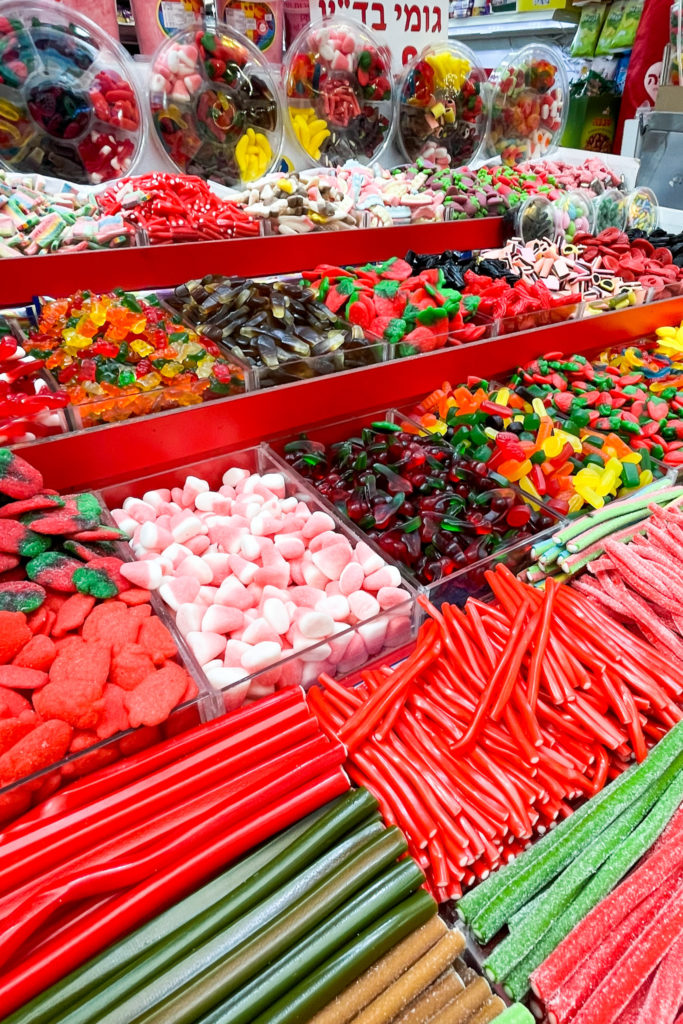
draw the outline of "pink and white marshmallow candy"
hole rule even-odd
[[[357,669],[387,648],[393,649],[410,636],[409,594],[403,586],[399,572],[362,540],[353,546],[329,514],[287,494],[286,478],[279,472],[256,474],[234,466],[223,475],[220,488],[212,490],[207,481],[189,475],[182,488],[150,490],[140,498],[128,498],[112,516],[128,536],[137,561],[125,564],[120,572],[136,586],[156,590],[175,615],[177,626],[212,684],[220,689],[236,685],[248,675],[282,665],[259,678],[259,695],[279,685],[311,684],[323,670],[341,676]]]

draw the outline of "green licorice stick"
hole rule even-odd
[[[678,772],[683,771],[683,753],[669,767],[630,807],[626,808],[612,824],[593,839],[588,846],[542,893],[542,899],[537,898],[532,908],[515,922],[514,916],[510,924],[510,934],[498,944],[486,962],[486,970],[496,982],[505,979],[513,969],[539,942],[561,912],[570,905],[580,889],[599,869],[613,851],[628,839],[656,803],[665,793]]]
[[[371,885],[329,917],[301,942],[202,1018],[196,1024],[245,1024],[268,1009],[274,1001],[286,995],[295,984],[308,978],[311,973],[384,913],[390,911],[401,901],[420,888],[425,878],[416,863],[408,859],[393,866]]]
[[[320,967],[254,1020],[252,1024],[302,1024],[326,1005],[382,956],[432,916],[436,907],[434,901],[424,890],[420,890],[361,933]],[[224,1024],[232,1024],[231,1018],[224,1018]]]
[[[607,536],[619,531],[628,525],[641,520],[649,515],[649,510],[645,509],[637,510],[621,517],[617,522],[611,521],[604,522],[595,526],[574,540],[567,542],[567,550],[570,554],[574,554]]]
[[[505,981],[505,988],[513,998],[520,999],[529,991],[529,976],[554,950],[569,933],[600,901],[606,897],[632,867],[649,849],[667,825],[683,799],[683,774],[679,772],[669,787],[631,837],[617,848],[571,904],[559,916],[532,951],[519,963]]]
[[[281,880],[284,884],[276,891],[271,884],[258,893],[258,875],[249,882],[253,898],[248,901],[229,897],[216,907],[208,907],[203,915],[191,922],[115,978],[97,993],[101,1001],[90,997],[74,1012],[61,1019],[60,1024],[108,1024],[135,1015],[145,997],[145,986],[152,985],[163,972],[172,970],[173,986],[177,986],[184,967],[174,965],[236,921],[231,933],[234,946],[249,938],[259,921],[268,922],[291,907],[301,895],[324,881],[356,852],[367,847],[368,842],[387,832],[384,823],[377,819],[361,826],[310,864],[303,865],[297,878],[292,882],[295,857],[290,855]],[[274,861],[271,876],[278,866]]]
[[[295,841],[308,848],[311,860],[345,834],[376,812],[377,802],[369,792],[361,789],[345,794],[309,815],[243,858],[215,879],[84,964],[7,1018],[4,1024],[52,1024],[73,1007],[90,998],[96,989],[106,987],[108,979],[123,973],[139,958],[211,906],[249,881],[252,875],[280,857]]]
[[[619,501],[610,503],[595,511],[570,523],[553,536],[554,544],[564,544],[585,531],[587,527],[587,518],[594,525],[609,519],[618,518],[633,511],[647,506],[651,501],[671,500],[683,492],[683,488],[670,488],[670,481],[666,478],[661,478],[641,489],[633,496]],[[671,496],[663,498],[658,492],[665,492]]]
[[[605,546],[592,544],[572,554],[568,553],[559,561],[559,567],[572,576],[592,561],[597,559],[605,553]],[[620,529],[615,532],[619,535],[619,543],[631,543],[636,535],[646,533],[646,525],[641,518],[639,526],[638,522],[626,533]]]
[[[519,1003],[515,1003],[506,1009],[496,1018],[496,1024],[536,1024],[533,1014],[525,1007]]]
[[[632,766],[618,778],[513,861],[490,876],[459,902],[458,913],[470,926],[480,940],[489,941],[512,914],[530,899],[575,856],[579,854],[586,839],[598,830],[602,831],[621,811],[644,792],[680,753],[683,743],[683,722],[680,722],[656,745],[642,764]]]
[[[127,1012],[124,1019],[132,1024],[188,1024],[249,980],[267,964],[287,951],[355,893],[364,888],[408,849],[401,831],[394,827],[368,842],[362,850],[356,852],[322,882],[299,897],[287,912],[273,918],[268,901],[262,906],[267,918],[235,944],[231,928],[222,932],[166,972],[145,989],[143,1009],[134,1015]]]

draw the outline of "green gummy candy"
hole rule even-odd
[[[532,1013],[526,1007],[518,1003],[516,1003],[505,1009],[502,1014],[495,1018],[497,1024],[535,1024],[535,1019]]]
[[[117,596],[119,592],[118,587],[104,570],[85,567],[78,568],[73,574],[73,582],[79,592],[103,600]]]
[[[75,500],[79,516],[88,519],[94,519],[99,520],[102,515],[102,508],[98,500],[94,495],[87,493],[82,493],[77,495]]]
[[[26,573],[30,579],[42,585],[50,586],[64,592],[74,592],[73,576],[75,571],[82,567],[82,563],[70,557],[54,551],[46,551],[26,563]]]
[[[50,548],[51,544],[51,538],[34,532],[27,528],[25,537],[20,543],[18,552],[22,557],[30,559],[37,557]]]
[[[565,911],[557,917],[553,924],[534,948],[515,968],[505,981],[505,990],[514,998],[520,999],[529,991],[529,976],[554,950],[576,925],[602,900],[606,897],[640,858],[648,851],[674,815],[683,799],[683,755],[676,762],[675,770],[670,773],[674,780],[627,842],[622,843]]]
[[[601,830],[645,791],[677,756],[683,743],[683,722],[677,724],[656,746],[641,765],[634,765],[535,844],[512,862],[497,871],[459,902],[458,912],[470,925],[480,940],[487,941],[492,938],[513,913],[524,905],[581,851],[585,838],[597,829]]]

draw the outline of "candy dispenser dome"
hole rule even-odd
[[[282,114],[275,84],[263,56],[245,37],[222,23],[187,28],[169,37],[160,46],[152,59],[149,89],[149,102],[156,136],[163,150],[178,170],[208,178],[228,186],[238,186],[259,179],[274,169],[280,156],[283,134]]]
[[[126,175],[134,168],[144,143],[142,105],[135,82],[132,60],[127,53],[91,20],[63,6],[44,0],[21,4],[10,0],[0,4],[0,162],[11,171],[35,172],[82,184],[95,184]]]
[[[287,52],[284,73],[286,103],[294,135],[308,162],[313,165],[338,166],[350,159],[367,165],[379,159],[392,135],[395,107],[395,99],[390,54],[364,26],[342,18],[322,20],[306,26],[298,35]]]
[[[401,78],[398,99],[398,141],[406,159],[411,163],[420,158],[439,167],[460,166],[472,163],[476,158],[485,137],[487,121],[487,107],[485,96],[486,74],[472,51],[459,43],[442,43],[428,46],[408,64]]]
[[[548,155],[558,144],[564,130],[569,106],[568,77],[561,52],[554,47],[532,44],[509,54],[489,78],[490,103],[490,116],[487,137],[487,152],[493,156],[500,156],[503,163],[511,165]]]

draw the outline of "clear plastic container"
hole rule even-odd
[[[413,162],[419,157],[439,167],[459,166],[474,163],[485,137],[487,120],[487,107],[484,96],[486,76],[483,68],[472,51],[459,43],[442,43],[428,46],[408,64],[400,80],[398,116],[398,141],[407,161]]]
[[[171,36],[160,45],[152,60],[149,84],[149,101],[155,135],[161,147],[178,170],[208,178],[228,186],[239,187],[264,176],[274,169],[280,157],[283,137],[282,113],[275,83],[264,57],[246,38],[221,22],[214,27],[187,28]]]
[[[561,52],[556,48],[538,44],[532,44],[510,54],[492,73],[489,79],[491,111],[487,136],[487,148],[491,156],[500,156],[503,163],[511,165],[548,155],[558,145],[565,127],[569,104],[568,77]]]
[[[349,160],[369,164],[379,160],[392,135],[395,111],[395,99],[390,54],[364,26],[342,18],[331,18],[305,26],[288,50],[284,67],[285,97],[293,133],[308,165],[338,166]]]
[[[157,726],[143,726],[120,731],[78,752],[69,754],[58,762],[0,789],[0,828],[50,796],[64,786],[101,768],[187,730],[213,718],[222,711],[211,688],[163,605],[156,597],[151,596],[152,614],[158,617],[170,632],[177,649],[173,660],[183,667],[195,684],[196,695],[176,706],[165,721]],[[127,543],[114,542],[114,555],[124,561],[133,559]],[[104,525],[115,525],[108,515],[104,498],[100,492],[92,492],[106,513],[101,517]]]
[[[597,234],[603,230],[614,227],[621,231],[626,228],[628,212],[626,195],[616,188],[610,188],[594,199],[595,219],[595,230]]]
[[[229,709],[289,685],[311,685],[323,671],[338,677],[405,646],[415,635],[415,594],[410,585],[403,581],[399,584],[405,592],[405,601],[354,624],[336,623],[334,635],[309,642],[308,646],[297,649],[285,648],[277,661],[255,672],[245,671],[242,677],[223,687],[216,687],[222,708]],[[285,497],[294,497],[304,502],[314,511],[328,511],[335,521],[334,531],[346,537],[354,548],[363,535],[341,520],[309,483],[305,483],[267,444],[232,452],[153,476],[140,478],[105,489],[103,495],[110,509],[120,507],[127,496],[142,497],[146,491],[160,487],[182,486],[189,474],[206,480],[212,488],[220,487],[224,472],[236,466],[260,474],[282,474],[285,482]],[[175,614],[166,607],[166,612],[175,622]],[[160,600],[159,595],[154,595],[153,604]],[[391,559],[381,555],[389,566]]]
[[[207,275],[200,281],[191,281],[159,296],[170,309],[203,337],[211,340],[229,356],[248,364],[255,388],[266,388],[383,362],[388,358],[384,341],[367,338],[359,326],[337,318],[325,309],[325,319],[320,321],[317,341],[316,328],[301,321],[293,328],[292,306],[301,306],[298,291],[303,279],[295,274],[250,282],[241,278]],[[270,307],[280,288],[285,315],[273,334],[273,320],[262,316],[262,338],[242,334],[258,326],[258,318],[264,307]],[[222,303],[229,294],[234,302],[244,288],[253,290],[252,297],[231,310]],[[291,294],[286,291],[288,285],[295,286]],[[264,326],[269,321],[270,331]]]
[[[659,204],[654,191],[645,186],[638,186],[626,197],[627,219],[627,229],[632,230],[639,230],[649,234],[656,230],[659,225]]]
[[[541,194],[529,196],[516,210],[516,233],[525,245],[534,241],[543,240],[553,241],[557,231],[557,220],[556,211],[551,202],[546,196]]]
[[[553,206],[556,211],[556,225],[557,231],[562,233],[568,243],[572,243],[576,234],[582,232],[592,233],[595,225],[595,213],[592,197],[582,190],[574,189],[562,194],[559,198],[553,201]]]
[[[133,171],[144,143],[145,135],[141,103],[130,56],[95,23],[66,7],[43,0],[22,4],[9,0],[0,4],[0,162],[10,170],[44,174],[82,184],[95,184],[123,176]]]

